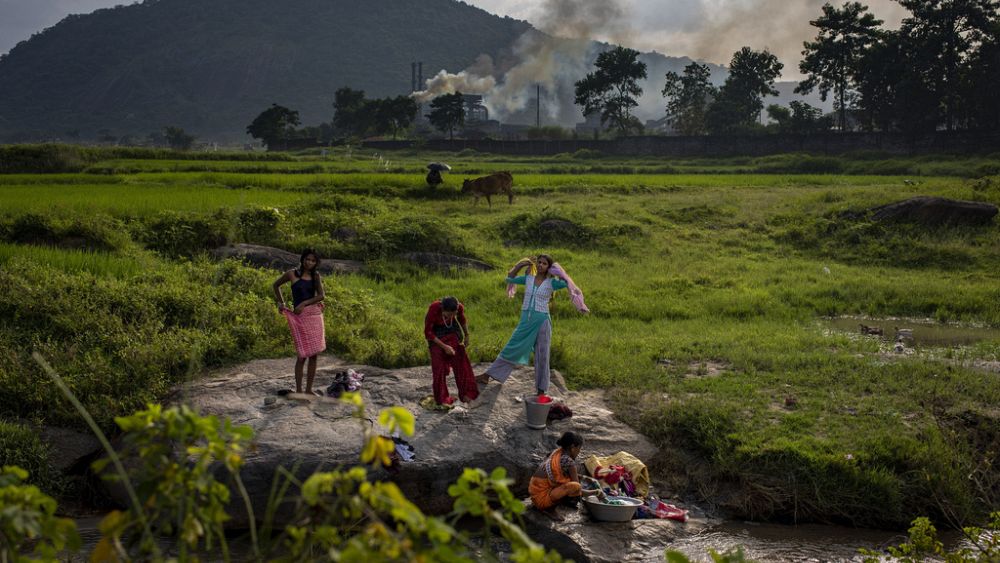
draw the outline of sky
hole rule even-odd
[[[819,14],[824,0],[596,0],[465,0],[492,13],[526,20],[543,29],[561,35],[579,34],[580,29],[560,29],[558,18],[551,17],[552,6],[601,5],[602,24],[588,27],[585,32],[592,38],[621,44],[644,51],[654,50],[666,55],[688,57],[725,65],[736,50],[746,45],[756,49],[768,48],[785,63],[784,79],[795,79],[803,41],[812,39],[815,34],[808,22]],[[88,13],[100,8],[130,3],[130,0],[0,0],[0,54],[8,52],[14,45],[72,13]],[[868,0],[868,4],[875,15],[884,20],[887,27],[896,27],[906,12],[894,0]]]

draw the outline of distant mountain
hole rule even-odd
[[[464,3],[449,0],[148,0],[142,3],[71,16],[13,48],[8,55],[0,58],[0,139],[28,138],[36,134],[61,135],[73,129],[90,138],[103,128],[116,135],[145,134],[173,124],[204,137],[242,138],[245,125],[273,102],[299,110],[304,124],[330,120],[334,90],[344,85],[364,89],[372,97],[409,93],[412,61],[422,61],[425,76],[444,68],[463,69],[483,53],[498,56],[531,26],[523,21],[498,17]]]
[[[412,61],[422,61],[425,79],[444,69],[455,72],[466,68],[484,54],[508,66],[517,58],[514,42],[532,27],[526,22],[498,16],[454,0],[147,0],[139,4],[105,9],[86,15],[74,15],[22,42],[0,59],[0,142],[80,137],[89,140],[101,134],[145,136],[168,125],[178,126],[207,140],[245,140],[244,128],[261,111],[274,102],[300,111],[303,125],[331,120],[333,92],[342,85],[364,90],[371,98],[409,93]],[[663,115],[662,78],[667,69],[680,72],[691,59],[644,53],[650,74],[638,113],[644,119]],[[572,80],[580,78],[566,75],[553,98],[560,105],[553,118],[565,126],[581,120],[579,109],[572,105]],[[510,117],[515,121],[534,123],[530,108]],[[712,64],[713,80],[722,82],[725,68]],[[595,42],[590,52],[594,57],[602,46]]]

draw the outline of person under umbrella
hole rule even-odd
[[[432,187],[435,187],[443,182],[443,178],[440,172],[452,170],[448,164],[434,162],[427,165],[429,172],[426,178],[427,184]]]

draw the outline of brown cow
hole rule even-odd
[[[480,197],[485,197],[490,207],[492,206],[491,201],[491,196],[502,193],[507,195],[511,205],[513,201],[513,193],[512,189],[513,181],[512,175],[508,172],[504,171],[494,173],[488,176],[478,178],[473,180],[465,179],[463,183],[462,193],[473,193],[476,205]]]

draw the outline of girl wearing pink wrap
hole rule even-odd
[[[322,302],[325,297],[322,282],[317,269],[320,261],[315,251],[308,249],[302,253],[300,260],[300,268],[287,271],[273,283],[273,288],[278,310],[286,317],[296,346],[297,358],[295,367],[296,393],[302,393],[303,368],[308,360],[308,373],[306,381],[305,393],[313,393],[312,386],[316,371],[317,355],[326,349]],[[280,286],[290,282],[293,300],[293,309],[289,309],[285,304]]]

